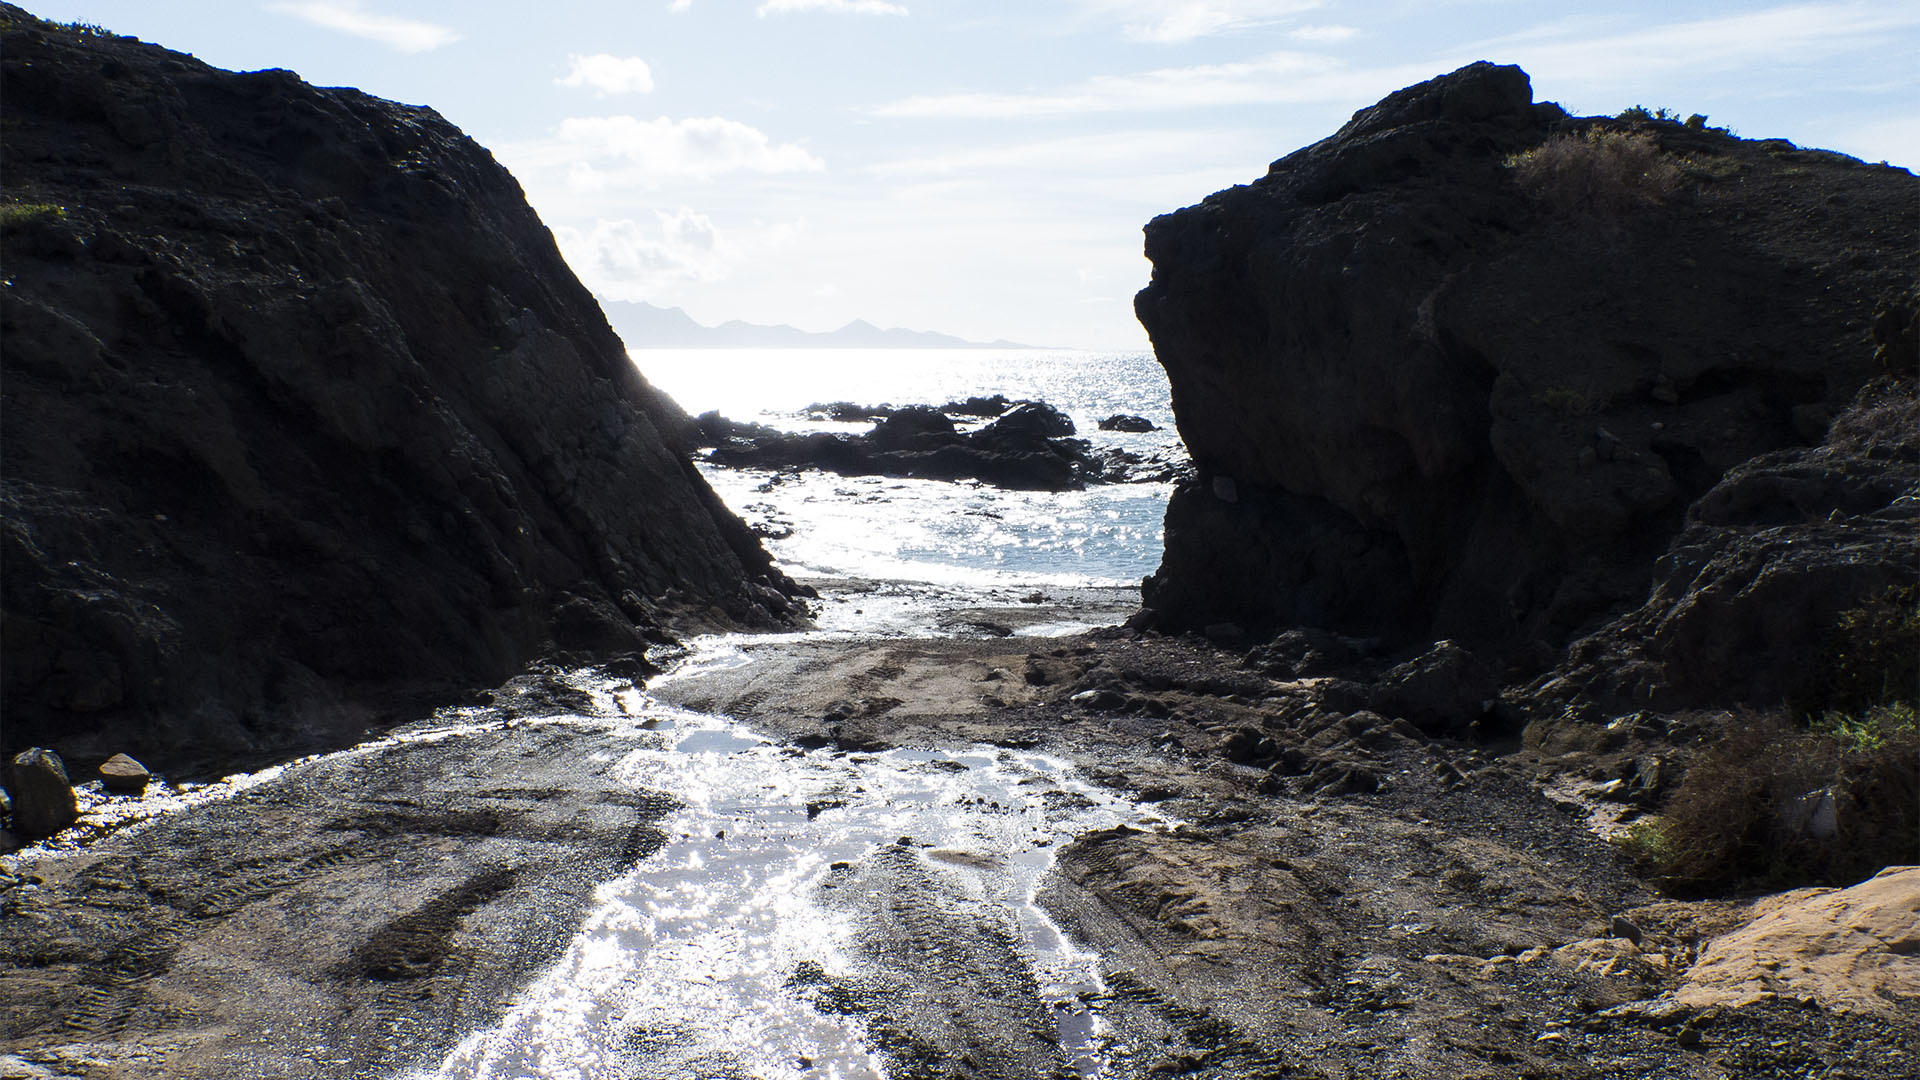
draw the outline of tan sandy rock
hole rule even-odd
[[[1756,904],[1756,916],[1749,923],[1706,944],[1673,999],[1693,1007],[1745,1005],[1771,997],[1813,999],[1830,1008],[1876,1012],[1890,1011],[1894,999],[1920,999],[1920,866],[1889,867],[1865,882],[1846,889],[1801,889]]]
[[[1628,976],[1654,980],[1669,969],[1672,959],[1666,952],[1649,948],[1626,938],[1610,937],[1583,939],[1555,949],[1551,952],[1555,959],[1578,972],[1606,976]]]

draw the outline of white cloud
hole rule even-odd
[[[763,18],[770,14],[815,11],[842,14],[886,15],[908,15],[908,10],[903,6],[883,0],[764,0],[756,9],[756,14]],[[672,0],[670,10],[677,13],[687,11],[692,5],[692,0]]]
[[[951,179],[975,179],[985,184],[1021,186],[1025,181],[1010,179],[1040,176],[1077,177],[1082,185],[1110,176],[1122,177],[1121,183],[1139,185],[1149,178],[1170,172],[1185,173],[1198,163],[1235,162],[1244,169],[1266,148],[1263,138],[1271,129],[1238,130],[1136,129],[982,147],[930,156],[907,158],[872,165],[861,171],[884,181],[935,182]],[[995,204],[1005,203],[1004,193],[994,199]]]
[[[1289,31],[1289,35],[1292,39],[1322,44],[1336,43],[1348,40],[1358,35],[1359,31],[1353,27],[1335,24],[1329,25],[1303,26]]]
[[[642,299],[671,284],[689,281],[714,281],[725,277],[730,263],[729,245],[709,218],[684,207],[672,213],[655,212],[656,222],[651,226],[632,219],[598,220],[586,230],[562,226],[554,230],[557,242],[573,271],[595,293],[615,299]]]
[[[1321,6],[1321,0],[1075,0],[1085,16],[1103,21],[1119,21],[1124,35],[1134,41],[1174,44],[1280,22],[1301,12]]]
[[[648,93],[654,88],[650,69],[644,60],[636,57],[618,57],[607,54],[581,55],[576,54],[569,57],[570,71],[565,77],[555,80],[556,84],[571,87],[593,87],[600,96],[629,93]]]
[[[564,118],[553,138],[505,148],[505,153],[521,167],[561,167],[569,170],[569,185],[579,188],[597,188],[634,183],[646,184],[669,178],[705,178],[732,172],[788,173],[822,171],[826,164],[797,143],[775,144],[766,134],[748,125],[719,117],[641,120],[629,115]]]
[[[1794,4],[1726,16],[1652,24],[1623,24],[1622,20],[1579,17],[1547,24],[1516,34],[1480,43],[1482,51],[1503,50],[1536,74],[1552,72],[1556,77],[1611,85],[1659,74],[1726,71],[1772,64],[1800,67],[1843,51],[1879,47],[1887,33],[1920,27],[1920,9],[1910,4],[1857,3]]]
[[[879,116],[1000,118],[1126,111],[1144,111],[1253,104],[1338,100],[1372,92],[1386,80],[1413,73],[1412,82],[1434,74],[1425,64],[1409,65],[1388,75],[1350,72],[1337,58],[1283,50],[1252,61],[1155,70],[1119,76],[1097,76],[1065,89],[1033,93],[969,93],[911,98],[874,107],[871,111]]]
[[[597,219],[586,229],[558,225],[554,230],[556,240],[574,273],[596,294],[612,299],[658,301],[688,284],[726,281],[741,264],[759,261],[775,250],[792,244],[805,229],[804,221],[769,224],[757,222],[737,232],[723,232],[708,215],[684,207],[672,212],[654,211],[652,223],[631,218]]]
[[[996,118],[1319,102],[1369,103],[1393,90],[1482,59],[1519,64],[1556,95],[1569,87],[1609,94],[1657,80],[1733,72],[1764,73],[1792,68],[1805,71],[1824,59],[1876,47],[1889,34],[1920,26],[1920,7],[1862,2],[1789,5],[1724,17],[1626,25],[1613,17],[1581,16],[1474,43],[1453,53],[1373,68],[1351,68],[1336,57],[1284,50],[1254,60],[1094,77],[1060,88],[1025,92],[982,92],[908,98],[871,108],[878,116]],[[1146,0],[1086,0],[1112,7],[1147,6]],[[1828,84],[1848,76],[1842,69],[1823,76]]]
[[[269,10],[293,16],[315,25],[375,41],[403,52],[414,53],[436,49],[458,40],[460,35],[450,28],[418,20],[366,11],[357,0],[302,0],[268,5]]]
[[[771,13],[775,14],[791,12],[819,11],[844,14],[889,15],[907,15],[909,11],[905,7],[882,0],[764,0],[756,10],[757,15],[764,17]]]

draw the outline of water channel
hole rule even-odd
[[[632,789],[669,793],[682,807],[664,822],[665,846],[595,892],[588,917],[558,963],[528,986],[495,1028],[468,1035],[436,1068],[407,1072],[405,1080],[610,1080],[614,1078],[722,1076],[794,1080],[884,1078],[889,1069],[862,1010],[833,1008],[834,987],[860,983],[876,960],[863,935],[860,901],[835,897],[843,882],[872,863],[906,863],[932,880],[929,901],[1014,945],[1065,1070],[1098,1077],[1104,1065],[1098,1003],[1105,991],[1097,957],[1074,946],[1034,900],[1060,845],[1089,830],[1127,823],[1154,828],[1161,819],[1081,779],[1069,762],[1039,752],[991,747],[851,753],[777,745],[722,717],[672,708],[623,683],[584,683],[599,713],[631,738],[631,749],[589,762]],[[728,660],[724,641],[689,657],[685,670]],[[409,734],[409,738],[458,737],[456,723]],[[938,950],[941,941],[903,941],[894,948]]]

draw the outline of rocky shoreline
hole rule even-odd
[[[1255,180],[1148,226],[1154,281],[1139,297],[1194,465],[1168,507],[1165,560],[1135,605],[1113,591],[985,599],[932,621],[946,636],[853,639],[805,632],[808,599],[697,474],[696,443],[739,465],[872,470],[1057,491],[1168,467],[1087,447],[1037,402],[865,409],[866,435],[793,436],[682,413],[644,381],[504,169],[436,114],[269,71],[237,74],[86,26],[57,26],[1,3],[7,163],[0,656],[12,821],[60,829],[25,793],[154,766],[145,796],[87,790],[80,820],[0,873],[0,1076],[362,1077],[432,1064],[501,1014],[567,948],[596,889],[659,850],[687,793],[626,783],[618,764],[689,708],[740,719],[784,755],[850,770],[894,749],[1045,750],[1138,813],[1055,845],[1038,905],[1101,960],[1106,990],[1049,1004],[981,880],[1036,851],[894,840],[806,879],[808,896],[856,921],[856,970],[801,957],[782,987],[865,1031],[893,1075],[1022,1077],[1067,1067],[1056,1012],[1100,1018],[1101,1076],[1906,1078],[1920,1049],[1920,774],[1913,766],[1920,435],[1912,174],[1655,117],[1577,118],[1533,98],[1524,72],[1482,63],[1397,93]],[[613,1054],[630,1073],[740,1075],[742,1066],[663,1029]],[[696,632],[789,630],[730,642],[731,659],[647,683]],[[795,831],[863,795],[857,784],[780,810]],[[1077,797],[1063,777],[1032,776],[1036,807]],[[1720,863],[1684,847],[1727,822]],[[844,583],[813,610],[852,603],[875,583]],[[183,783],[240,767],[261,770],[229,784]]]
[[[723,712],[778,741],[851,762],[896,746],[1035,747],[1058,755],[1168,823],[1091,832],[1060,850],[1040,902],[1102,959],[1110,995],[1090,1004],[1106,1026],[1107,1076],[1711,1077],[1904,1076],[1920,1045],[1911,955],[1917,870],[1849,890],[1676,902],[1648,889],[1625,854],[1589,828],[1588,812],[1623,796],[1597,781],[1566,787],[1570,758],[1433,737],[1404,722],[1327,706],[1328,680],[1281,678],[1207,642],[1104,631],[1075,637],[735,640],[745,659],[663,682],[649,693],[662,704]],[[392,740],[296,764],[243,791],[19,863],[0,923],[0,1058],[23,1076],[359,1076],[435,1061],[565,948],[591,887],[647,853],[674,798],[622,788],[609,770],[633,724],[653,715],[647,699],[587,695],[579,677],[556,671],[501,687],[483,724],[456,736]],[[913,986],[946,1002],[935,1014],[828,979],[822,991],[885,1031],[894,1075],[932,1075],[1002,1059],[1010,1044],[966,1018],[992,1015],[977,957],[954,969],[915,952]],[[874,861],[875,889],[958,856],[909,847]],[[921,929],[961,941],[985,930],[966,909],[928,901]],[[1062,594],[1039,617],[1071,617],[1080,603]],[[1856,928],[1846,941],[1824,929],[1836,917]],[[305,945],[283,947],[296,924]]]

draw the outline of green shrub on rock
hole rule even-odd
[[[1522,188],[1561,210],[1602,214],[1616,214],[1660,202],[1678,190],[1683,176],[1682,160],[1665,152],[1653,136],[1643,132],[1628,132],[1595,127],[1579,134],[1556,134],[1534,148],[1506,160]]]
[[[1887,866],[1920,862],[1920,728],[1910,707],[1881,707],[1862,717],[1834,717],[1807,729],[1778,714],[1736,719],[1737,728],[1695,762],[1661,816],[1640,824],[1621,841],[1643,871],[1672,892],[1701,895],[1737,887],[1785,888],[1806,885],[1851,885]]]

